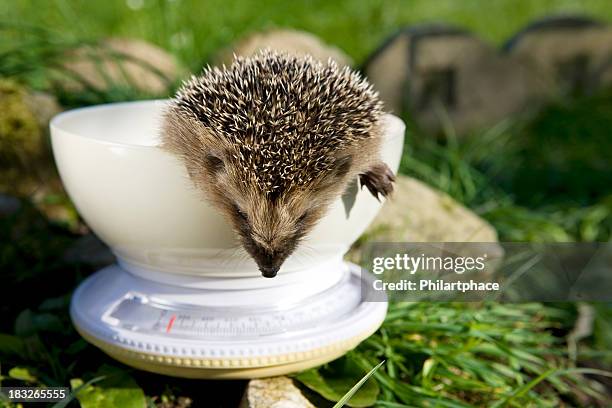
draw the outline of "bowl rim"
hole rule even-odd
[[[148,99],[144,100],[130,101],[100,104],[72,109],[59,113],[52,118],[49,124],[52,141],[60,131],[64,135],[68,135],[75,138],[84,139],[88,140],[94,143],[111,146],[128,148],[149,149],[159,149],[161,144],[142,144],[113,141],[101,139],[97,137],[87,136],[74,131],[62,126],[64,122],[74,117],[85,114],[89,114],[95,111],[125,107],[135,107],[139,105],[154,105],[165,106],[173,99]],[[397,116],[390,113],[386,112],[383,115],[384,124],[392,127],[398,127],[402,129],[401,136],[405,131],[405,124],[403,120]],[[386,141],[398,136],[393,132],[384,132],[383,138]]]

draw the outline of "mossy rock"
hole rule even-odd
[[[411,242],[497,242],[498,238],[495,229],[487,222],[449,196],[428,186],[422,182],[406,176],[399,176],[396,182],[395,190],[392,196],[385,204],[379,215],[365,233],[370,238],[381,239],[398,242],[406,241]]]
[[[487,222],[473,212],[442,192],[438,191],[415,179],[405,176],[398,176],[393,194],[386,202],[378,215],[349,253],[347,258],[354,261],[359,261],[361,255],[360,250],[366,242],[413,243],[421,243],[425,242],[436,243],[458,242],[493,243],[489,247],[492,256],[501,256],[503,250],[498,244],[498,236],[496,230]]]
[[[17,196],[42,197],[62,190],[53,162],[48,135],[49,121],[53,116],[61,111],[61,107],[51,95],[32,91],[12,80],[0,78],[0,191]]]
[[[30,162],[38,159],[42,153],[43,145],[43,132],[35,114],[27,101],[28,92],[25,88],[10,80],[0,79],[0,114],[0,167],[4,170],[14,165],[23,166]]]

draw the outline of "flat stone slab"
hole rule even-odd
[[[258,379],[250,380],[247,386],[240,408],[315,408],[302,394],[300,390],[294,384],[292,380],[286,377],[274,377],[272,378]]]

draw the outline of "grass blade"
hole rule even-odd
[[[538,384],[543,381],[551,375],[557,370],[553,368],[546,371],[528,383],[521,387],[517,389],[510,395],[494,404],[492,407],[493,408],[504,406],[516,397],[519,397],[525,394],[534,387]]]
[[[383,361],[374,367],[358,382],[332,407],[335,408],[340,408],[344,406],[348,401],[379,368],[383,365],[385,361]]]
[[[104,380],[107,376],[99,376],[92,379],[84,383],[78,387],[73,390],[70,394],[70,396],[58,402],[51,407],[53,408],[65,408],[71,401],[75,399],[78,393],[83,389],[91,385],[100,381]]]

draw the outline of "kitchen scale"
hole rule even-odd
[[[387,307],[386,301],[366,302],[368,288],[372,287],[370,274],[351,263],[335,262],[324,267],[299,272],[300,277],[280,278],[277,285],[234,290],[219,288],[231,284],[232,278],[206,280],[181,278],[169,273],[167,279],[176,279],[176,285],[151,280],[127,271],[119,265],[109,266],[90,277],[74,292],[70,312],[75,326],[83,337],[119,361],[144,370],[176,376],[198,378],[251,378],[284,374],[316,366],[340,357],[374,332],[384,320]]]
[[[70,312],[75,327],[84,338],[118,360],[135,367],[153,372],[190,378],[250,378],[286,374],[322,364],[342,355],[374,332],[384,320],[387,305],[377,292],[376,302],[367,302],[373,276],[354,265],[344,262],[342,257],[365,230],[381,208],[381,203],[368,192],[354,188],[348,197],[337,199],[304,241],[286,261],[275,278],[263,278],[253,260],[244,253],[237,253],[236,236],[229,223],[201,197],[177,158],[159,148],[159,131],[167,100],[107,104],[69,111],[56,116],[51,123],[51,142],[56,163],[65,188],[79,213],[98,237],[110,247],[117,258],[117,263],[97,272],[83,282],[74,292]],[[391,169],[398,170],[406,127],[398,117],[384,115],[385,137],[380,155]]]

